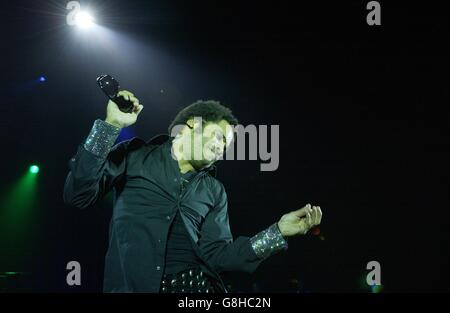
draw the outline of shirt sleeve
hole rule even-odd
[[[260,263],[272,255],[282,250],[286,250],[288,246],[286,241],[281,234],[276,223],[252,237],[240,236],[234,241],[230,230],[228,213],[227,208],[227,198],[225,190],[222,185],[219,197],[219,201],[215,208],[208,213],[202,226],[199,242],[199,246],[208,263],[218,272],[231,271],[240,271],[252,273],[256,270]]]
[[[69,172],[65,182],[63,197],[65,203],[80,208],[86,208],[92,206],[108,192],[123,175],[125,171],[126,157],[125,142],[112,147],[119,134],[120,129],[101,120],[96,120],[85,142],[79,146],[76,154],[69,162]]]

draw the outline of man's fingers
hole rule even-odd
[[[118,95],[122,95],[122,94],[124,95],[133,96],[135,95],[131,92],[126,90],[122,90],[118,92]]]
[[[134,102],[133,107],[133,108],[132,112],[138,114],[139,114],[143,107],[143,106],[138,103],[139,102]]]
[[[294,211],[294,214],[298,217],[300,218],[306,216],[307,213],[310,212],[311,212],[311,206],[312,205],[308,204],[306,205],[302,208],[298,210]]]
[[[134,94],[126,90],[122,90],[118,92],[118,96],[121,96],[128,101],[132,101],[134,102],[133,98],[137,100],[134,96]]]
[[[119,91],[117,95],[123,98],[128,101],[129,99],[129,94],[124,91]]]
[[[312,207],[311,218],[311,226],[314,226],[315,224],[316,219],[317,215],[317,211],[316,206],[314,206]]]
[[[129,100],[136,104],[136,102],[139,106],[139,100],[135,97],[131,95],[129,99],[131,99]]]
[[[319,225],[321,222],[322,216],[322,212],[319,206],[314,206],[311,208],[306,206],[300,210],[295,211],[293,211],[297,213],[303,210],[305,211],[300,213],[305,215],[301,218],[298,224],[299,229],[299,233],[306,234],[309,230],[315,226]]]
[[[315,225],[319,225],[320,223],[321,216],[320,207],[316,206],[313,206],[313,224]]]
[[[143,108],[143,105],[138,105],[137,115],[139,115]]]
[[[138,114],[142,111],[143,107],[139,102],[139,98],[138,100],[131,92],[124,90],[120,91],[119,90],[118,96],[120,96],[125,99],[125,100],[130,101],[133,103],[133,108],[131,112],[132,113]]]
[[[309,211],[306,216],[306,221],[309,228],[311,227],[312,223],[312,215]]]
[[[316,207],[318,208],[318,221],[317,225],[319,225],[321,223],[322,217],[322,212],[320,208],[320,206]]]

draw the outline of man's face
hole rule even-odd
[[[202,124],[194,121],[194,125],[193,129],[190,129],[191,137],[191,157],[188,162],[197,170],[211,165],[215,162],[223,157],[225,151],[231,144],[233,137],[233,129],[227,121],[223,120],[217,122],[207,122]]]

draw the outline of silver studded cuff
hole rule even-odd
[[[84,144],[84,148],[95,155],[101,157],[106,158],[111,149],[115,142],[120,132],[120,128],[114,126],[104,121],[97,119],[94,124]]]
[[[283,237],[276,222],[268,228],[260,232],[251,238],[250,240],[252,247],[256,254],[259,258],[264,259],[276,253],[281,250],[286,250],[288,247],[288,243]]]

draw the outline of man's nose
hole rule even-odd
[[[213,145],[213,150],[216,155],[220,155],[223,154],[224,149],[222,144],[218,143],[217,143]]]

